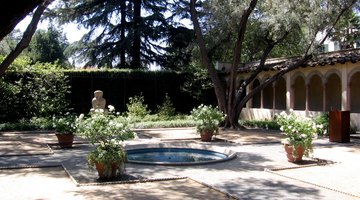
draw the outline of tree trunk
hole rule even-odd
[[[17,57],[29,44],[34,33],[35,33],[37,26],[42,14],[49,4],[53,2],[55,0],[45,0],[36,10],[29,25],[28,26],[23,35],[23,37],[12,52],[8,55],[0,65],[0,77],[4,74],[6,70]]]
[[[131,57],[132,55],[132,60],[130,64],[130,68],[135,69],[141,68],[141,55],[140,57],[141,51],[141,25],[141,6],[142,0],[133,0],[134,4],[133,10],[134,8],[134,13],[133,20],[134,18],[133,24],[134,22],[133,31],[133,41],[132,50]]]
[[[126,2],[127,1],[124,0],[120,1],[121,23],[120,39],[122,44],[124,44],[121,49],[120,52],[120,64],[121,68],[126,68],[125,52],[126,48],[125,41],[125,35],[126,17]]]
[[[221,80],[210,59],[208,55],[207,49],[205,43],[201,30],[197,16],[197,12],[195,8],[196,0],[191,0],[190,3],[190,7],[191,19],[194,25],[194,29],[199,46],[200,50],[202,65],[207,68],[208,73],[214,85],[214,88],[218,104],[220,110],[226,113],[226,96],[225,87]]]
[[[239,123],[237,118],[236,120],[236,102],[233,102],[237,99],[235,98],[236,92],[236,87],[235,89],[236,83],[237,69],[241,60],[241,51],[248,20],[250,15],[255,8],[256,4],[257,4],[257,0],[252,0],[249,5],[249,7],[245,10],[244,11],[240,19],[240,25],[238,30],[237,39],[234,49],[233,58],[234,58],[232,63],[230,75],[230,80],[227,99],[227,108],[226,106],[228,118],[226,118],[225,127],[230,127],[235,129],[240,128],[240,127]]]
[[[3,4],[0,9],[0,41],[14,29],[18,23],[22,20],[31,12],[45,0],[13,0],[11,1],[7,1],[6,4],[7,5]]]

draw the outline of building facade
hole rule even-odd
[[[294,111],[308,116],[312,116],[333,110],[350,111],[351,115],[351,126],[359,130],[360,125],[360,50],[346,50],[322,54],[317,60],[312,62],[308,65],[297,69],[286,74],[271,85],[265,88],[251,99],[241,113],[241,119],[269,119],[273,118],[275,114],[284,111],[294,110]],[[247,93],[259,85],[269,77],[277,72],[274,70],[269,70],[261,73],[247,88]],[[238,73],[239,79],[245,79],[250,73]]]

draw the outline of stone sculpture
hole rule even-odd
[[[103,92],[100,90],[96,90],[94,93],[94,98],[92,100],[92,107],[90,111],[92,112],[97,109],[103,109],[105,112],[106,101],[103,97]]]

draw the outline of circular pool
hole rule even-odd
[[[142,148],[127,150],[128,160],[129,163],[145,164],[168,165],[189,165],[206,164],[226,161],[235,158],[236,154],[233,152],[225,151],[227,152],[219,152],[211,150],[205,149],[188,148],[174,147],[161,147],[157,148]]]

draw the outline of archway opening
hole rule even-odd
[[[294,81],[293,87],[294,95],[294,110],[305,110],[306,108],[306,92],[305,81],[303,77],[302,76],[298,76]]]
[[[342,97],[341,92],[341,81],[340,77],[336,74],[332,74],[327,77],[326,91],[326,111],[337,110],[341,110],[341,101]]]
[[[315,75],[311,77],[309,83],[309,95],[308,100],[309,110],[312,111],[322,111],[323,109],[323,86],[321,78],[319,75]]]

